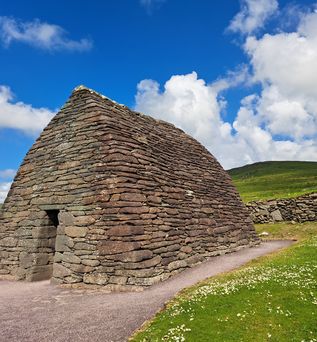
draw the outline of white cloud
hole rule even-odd
[[[164,92],[160,93],[158,83],[152,80],[143,80],[138,85],[138,93],[136,99],[136,106],[137,110],[147,112],[149,108],[154,117],[169,121],[172,115],[174,124],[183,127],[186,131],[190,130],[195,135],[200,135],[206,128],[206,123],[210,122],[219,123],[219,115],[220,109],[216,98],[217,94],[213,91],[212,87],[208,87],[203,80],[197,79],[197,74],[194,72],[187,75],[182,75],[172,76],[170,80],[166,82]]]
[[[16,170],[12,169],[7,169],[3,170],[0,170],[0,179],[11,179],[15,176],[16,172]]]
[[[160,92],[158,83],[151,80],[147,80],[141,81],[138,85],[138,92],[136,96],[136,109],[142,112],[150,114],[157,118],[171,122],[193,136],[208,148],[214,147],[212,151],[220,156],[225,152],[230,134],[231,128],[230,124],[223,122],[220,116],[221,110],[224,104],[217,100],[217,92],[212,85],[208,85],[202,80],[197,78],[197,74],[194,72],[190,74],[172,76],[170,80],[166,82],[163,92]],[[220,146],[218,142],[224,142]]]
[[[269,17],[273,15],[278,9],[278,4],[277,0],[241,0],[241,8],[239,13],[234,17],[230,23],[228,29],[233,32],[238,32],[244,34],[250,34],[258,29],[262,28]]]
[[[74,51],[84,51],[92,49],[92,41],[84,38],[77,41],[69,39],[67,36],[67,32],[60,26],[42,22],[37,19],[27,22],[20,21],[12,17],[0,16],[0,39],[7,48],[12,42],[20,42],[39,48],[51,51],[63,50]]]
[[[140,0],[140,5],[145,8],[149,15],[150,14],[154,11],[154,10],[159,8],[166,0]]]
[[[11,182],[14,177],[16,173],[16,170],[10,169],[6,169],[4,170],[0,170],[0,203],[3,203],[6,197],[12,183]]]
[[[258,112],[261,105],[262,97],[254,94],[246,97],[241,102],[241,106],[233,125],[233,126],[236,131],[235,139],[236,137],[237,146],[241,147],[240,152],[243,156],[251,162],[269,160],[317,160],[317,143],[316,139],[301,139],[295,140],[288,136],[283,139],[276,137],[272,134],[272,130],[266,116]],[[296,126],[293,130],[297,130]]]
[[[225,88],[219,86],[219,82],[230,86],[234,84],[226,79],[217,81],[208,85],[203,79],[198,79],[197,74],[194,72],[190,74],[173,76],[164,84],[164,89],[160,90],[159,84],[152,80],[144,80],[139,83],[136,98],[136,110],[150,114],[157,118],[171,122],[198,140],[212,152],[226,169],[258,161],[271,160],[317,160],[317,144],[315,139],[309,139],[294,141],[290,136],[283,139],[274,138],[267,116],[258,114],[258,109],[263,100],[260,96],[253,94],[244,98],[241,103],[241,107],[233,124],[225,121],[221,115],[225,105],[218,93]]]
[[[262,92],[255,110],[260,117],[266,122],[268,130],[274,135],[287,136],[298,142],[307,139],[317,139],[317,23],[317,13],[310,13],[302,17],[297,31],[289,33],[282,32],[274,35],[266,34],[262,38],[249,37],[246,41],[244,48],[250,58],[251,65],[253,69],[253,80],[260,83],[262,87]]]
[[[228,79],[218,80],[214,83],[210,85],[206,84],[204,80],[198,79],[196,72],[190,74],[173,76],[165,83],[163,91],[160,91],[158,83],[152,80],[143,80],[138,85],[138,91],[136,97],[136,110],[150,114],[156,118],[165,120],[173,123],[194,137],[215,154],[220,161],[227,167],[233,166],[237,164],[237,159],[238,154],[233,153],[232,147],[236,143],[236,139],[232,134],[232,127],[230,123],[224,122],[221,116],[221,112],[225,105],[218,95],[220,90],[230,86],[232,79]]]
[[[0,203],[3,203],[6,197],[11,185],[11,183],[7,182],[2,182],[4,183],[0,183]]]
[[[5,86],[0,86],[0,128],[8,128],[17,129],[22,131],[28,134],[34,135],[39,133],[48,123],[55,114],[55,113],[45,108],[35,108],[28,104],[21,102],[13,103],[13,95],[9,87]]]

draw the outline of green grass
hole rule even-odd
[[[244,202],[247,202],[255,200],[261,200],[279,198],[284,198],[295,197],[307,193],[317,191],[317,162],[291,162],[285,161],[281,162],[276,161],[272,162],[263,162],[245,166],[229,170],[228,171]]]
[[[266,231],[274,238],[286,237],[293,238],[300,238],[299,242],[287,249],[251,262],[239,270],[215,277],[183,291],[167,305],[166,309],[161,312],[139,332],[132,337],[131,341],[190,341],[194,342],[255,341],[273,341],[277,342],[304,341],[317,341],[317,223],[264,225],[257,227],[258,232]]]
[[[266,224],[256,224],[255,227],[258,234],[265,232],[269,234],[266,238],[270,240],[277,239],[281,239],[285,240],[286,239],[290,240],[295,239],[293,240],[301,241],[307,239],[311,239],[317,236],[317,222],[298,223],[280,222],[282,223]]]

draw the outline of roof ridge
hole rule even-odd
[[[89,91],[89,92],[98,96],[102,98],[110,101],[117,105],[121,106],[122,107],[127,107],[126,105],[122,104],[121,104],[110,98],[96,91],[95,90],[85,86],[81,84],[73,89],[72,93],[73,93],[84,90]]]
[[[132,109],[127,106],[123,104],[121,104],[102,94],[86,86],[81,84],[73,89],[72,94],[82,91],[89,91],[90,93],[95,95],[104,100],[107,100],[111,102],[115,105],[122,107],[139,116],[149,118],[153,120],[158,123],[170,126],[186,134],[191,138],[194,139],[191,135],[184,132],[184,130],[172,123],[161,119],[156,118],[152,116],[138,111],[134,109]]]

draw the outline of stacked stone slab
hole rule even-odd
[[[85,284],[105,286],[111,290],[137,288],[148,286],[165,279],[212,256],[235,251],[259,243],[247,211],[229,177],[212,155],[199,143],[179,129],[172,125],[132,111],[83,86],[76,88],[65,105],[44,130],[26,156],[15,178],[0,215],[0,274],[30,281],[52,278],[54,282],[66,284]],[[59,224],[56,230],[52,217],[56,213]]]
[[[254,201],[246,204],[247,208],[254,223],[269,223],[283,221],[291,221],[300,222],[313,221],[317,221],[317,193],[312,193],[305,195],[299,196],[295,198],[283,199],[278,199],[266,201]]]

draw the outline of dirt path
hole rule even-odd
[[[238,252],[217,257],[184,272],[162,283],[153,286],[148,290],[137,293],[107,293],[63,289],[50,285],[48,281],[31,283],[0,281],[0,342],[18,341],[29,342],[45,341],[56,342],[76,341],[107,342],[124,341],[146,320],[152,317],[164,304],[180,290],[208,277],[236,268],[259,256],[267,254],[280,248],[288,246],[292,242],[286,241],[273,241],[264,243],[257,247],[244,249]]]

